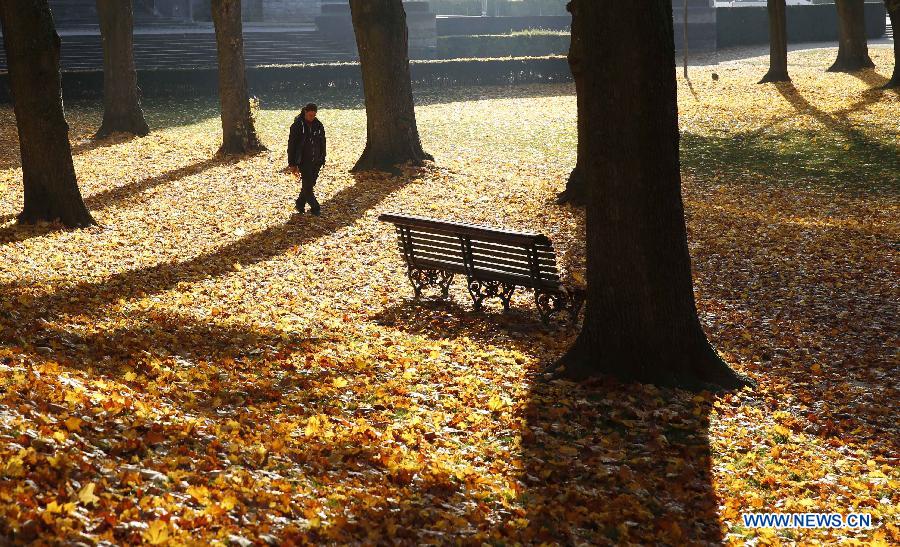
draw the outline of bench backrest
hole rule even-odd
[[[405,215],[383,214],[378,219],[396,225],[400,250],[409,265],[416,268],[434,268],[464,274],[476,279],[504,281],[530,286],[559,285],[559,279],[555,252],[549,239],[541,234],[511,231],[470,224],[450,222]]]

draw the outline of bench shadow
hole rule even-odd
[[[511,542],[525,544],[642,544],[651,536],[669,544],[704,544],[722,542],[717,499],[712,483],[711,454],[708,438],[710,402],[695,403],[687,393],[636,385],[624,385],[611,381],[597,381],[583,386],[559,381],[549,381],[536,374],[529,375],[530,386],[522,414],[526,421],[521,447],[521,474],[513,490],[521,509],[511,509],[509,521],[488,530]],[[381,311],[372,318],[376,323],[435,340],[466,338],[521,350],[534,349],[536,333],[543,330],[557,336],[578,334],[557,324],[548,329],[537,319],[535,310],[523,307],[507,314],[492,310],[479,314],[463,303],[435,298],[409,299]],[[380,521],[386,514],[382,508],[354,516]]]
[[[471,302],[459,303],[451,297],[447,299],[422,297],[418,299],[410,297],[395,305],[383,309],[372,317],[377,324],[435,340],[465,337],[489,343],[508,343],[518,347],[526,347],[533,345],[535,332],[571,334],[575,331],[567,328],[570,323],[554,318],[549,325],[544,325],[540,320],[535,308],[526,306],[519,307],[514,304],[508,312],[490,302],[486,302],[485,308],[480,312],[473,309]]]

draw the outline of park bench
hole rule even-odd
[[[449,294],[449,288],[456,274],[466,276],[468,290],[473,299],[475,310],[481,310],[485,298],[500,298],[505,310],[509,310],[511,299],[517,287],[533,289],[537,309],[542,321],[547,324],[553,315],[565,311],[575,319],[584,300],[584,292],[567,288],[561,283],[556,264],[556,254],[550,240],[545,235],[496,229],[489,227],[395,214],[382,214],[378,219],[395,225],[398,237],[398,246],[407,266],[407,275],[418,299],[425,287],[439,287],[445,299]]]

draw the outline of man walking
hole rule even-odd
[[[320,215],[320,205],[314,196],[314,189],[321,167],[325,164],[326,154],[326,139],[324,126],[317,118],[317,105],[309,102],[295,119],[291,127],[288,148],[288,160],[290,171],[301,178],[301,192],[296,201],[296,210],[302,215],[305,210],[305,205],[309,204],[311,214]]]

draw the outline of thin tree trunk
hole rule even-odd
[[[104,57],[104,119],[94,138],[103,138],[114,132],[122,132],[142,136],[150,132],[142,110],[133,53],[133,0],[96,0]]]
[[[42,221],[58,221],[69,227],[81,227],[95,224],[84,203],[77,184],[61,93],[60,60],[60,40],[55,28],[47,0],[31,0],[20,2],[0,1],[0,20],[7,57],[10,84],[17,123],[24,187],[24,207],[18,218],[20,223],[34,223]]]
[[[787,54],[786,0],[768,0],[768,10],[770,37],[770,66],[768,72],[759,83],[782,82],[791,80],[788,73]]]
[[[353,172],[374,169],[393,170],[397,165],[408,163],[421,166],[425,160],[433,160],[432,156],[423,150],[416,122],[408,54],[408,33],[405,11],[401,0],[350,0],[352,19],[360,59],[367,117],[367,142],[363,153],[354,167]]]
[[[583,118],[579,116],[577,122],[578,140],[576,165],[570,174],[566,188],[557,198],[557,203],[561,205],[567,203],[583,207],[586,197],[584,169],[585,158],[584,153],[586,136],[584,132],[585,126]],[[584,94],[583,83],[583,76],[580,68],[579,61],[583,55],[583,46],[580,39],[581,34],[573,30],[578,21],[573,16],[571,38],[568,58],[576,89],[576,100],[578,104],[578,111],[582,111]]]
[[[699,321],[695,305],[681,191],[672,0],[647,0],[638,11],[628,2],[573,0],[569,5],[580,22],[572,27],[584,41],[583,59],[579,60],[584,77],[585,99],[578,114],[586,119],[586,171],[588,194],[586,217],[588,299],[584,324],[575,344],[561,361],[566,378],[579,379],[609,373],[623,379],[692,388],[735,388],[749,383],[725,364],[709,343]]]
[[[864,0],[835,0],[838,13],[839,35],[839,49],[836,61],[827,71],[832,72],[852,72],[875,66],[869,55],[868,50],[865,26],[865,7]]]
[[[257,136],[251,111],[245,69],[242,29],[241,0],[212,0],[212,13],[215,29],[218,54],[218,68],[219,89],[223,135],[223,143],[219,151],[224,154],[242,154],[258,152],[265,149]]]
[[[894,67],[893,74],[890,80],[885,84],[884,88],[896,88],[900,87],[900,40],[898,40],[898,26],[900,26],[900,0],[885,0],[885,4],[889,15],[893,32],[894,54]]]
[[[683,7],[683,70],[685,79],[689,81],[689,74],[688,70],[689,62],[689,36],[688,29],[689,21],[688,0],[684,0]]]

